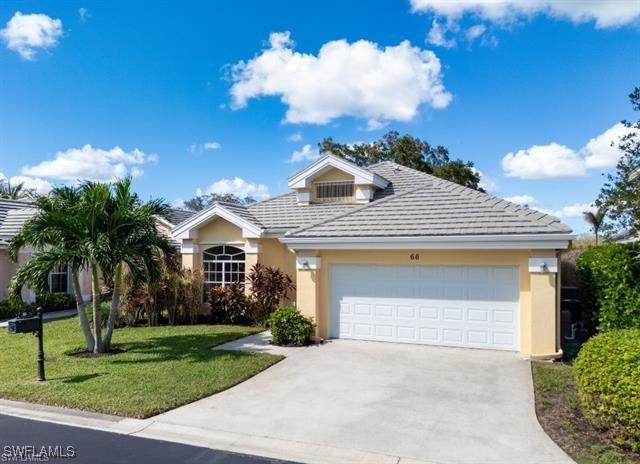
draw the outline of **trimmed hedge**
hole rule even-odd
[[[272,313],[269,319],[270,328],[274,344],[285,346],[302,346],[309,343],[315,325],[312,319],[305,316],[295,307],[281,307]]]
[[[582,348],[574,364],[580,400],[586,417],[597,427],[610,431],[616,444],[636,452],[640,451],[640,329],[633,328],[602,333],[590,339]]]
[[[609,244],[589,248],[581,254],[577,261],[577,265],[581,283],[581,298],[586,310],[593,309],[601,332],[615,329],[640,328],[640,243],[630,243],[628,244]]]
[[[52,293],[47,293],[36,296],[36,306],[42,306],[45,312],[59,311],[64,310],[76,308],[76,302],[74,294]]]

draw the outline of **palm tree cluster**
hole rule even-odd
[[[0,179],[0,198],[6,199],[17,200],[29,200],[33,199],[36,195],[34,190],[25,188],[24,183],[19,183],[13,184],[7,179]]]
[[[48,291],[48,273],[57,266],[69,266],[80,323],[84,334],[88,351],[100,353],[109,351],[117,314],[124,270],[135,285],[152,282],[160,276],[166,259],[175,254],[176,250],[167,239],[156,229],[155,216],[165,216],[169,207],[160,200],[141,201],[131,189],[131,178],[125,178],[112,183],[85,182],[76,187],[67,186],[55,187],[49,195],[38,197],[35,202],[38,212],[34,217],[27,221],[20,232],[10,241],[9,252],[13,260],[17,259],[19,250],[30,245],[35,251],[31,259],[20,268],[12,280],[9,297],[15,302],[21,301],[21,288],[27,284],[39,294]],[[90,324],[81,290],[79,275],[82,270],[90,270],[92,285],[92,320]],[[100,279],[111,282],[113,289],[104,337],[102,336],[101,291]]]

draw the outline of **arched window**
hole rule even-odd
[[[245,254],[243,250],[234,246],[224,245],[209,248],[203,252],[203,266],[205,285],[205,292],[214,286],[224,286],[235,281],[244,285],[245,279]]]

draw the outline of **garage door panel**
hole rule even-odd
[[[518,350],[518,268],[476,267],[442,267],[337,265],[331,267],[331,307],[330,320],[330,336],[335,337],[410,343],[421,343],[441,345],[514,350]],[[426,275],[431,277],[427,284],[422,280]],[[369,276],[374,276],[380,281],[372,282]],[[447,280],[451,276],[458,277],[456,281]],[[484,287],[479,286],[479,281],[484,281]]]

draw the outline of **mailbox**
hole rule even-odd
[[[40,331],[40,319],[37,315],[32,317],[19,317],[12,319],[8,321],[8,331],[10,334],[23,333],[34,333]]]

